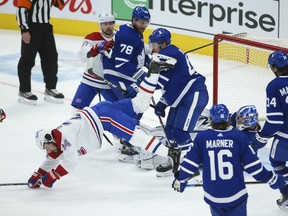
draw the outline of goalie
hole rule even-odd
[[[138,114],[143,112],[148,108],[158,80],[160,71],[173,67],[175,63],[171,57],[166,58],[162,58],[157,63],[157,59],[151,62],[147,77],[142,81],[139,88],[140,90],[136,97],[132,99],[125,99],[114,102],[105,101],[97,104],[91,108],[87,107],[80,111],[75,116],[54,129],[50,130],[39,130],[36,134],[36,143],[39,148],[47,152],[47,157],[39,168],[37,172],[34,172],[28,181],[28,187],[33,188],[39,188],[41,184],[51,188],[55,182],[72,171],[75,167],[77,163],[77,157],[84,155],[101,148],[103,132],[104,130],[108,131],[117,136],[125,139],[135,145],[141,144],[141,148],[154,152],[162,148],[166,149],[165,156],[168,150],[164,147],[159,140],[152,136],[147,134],[137,126],[138,122],[133,117]]]

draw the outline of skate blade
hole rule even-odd
[[[280,205],[278,205],[281,210],[288,212],[288,205],[287,207],[288,203],[288,200],[287,200]]]
[[[175,174],[171,171],[173,170],[165,172],[156,172],[156,176],[159,177],[167,177],[172,176]]]
[[[155,169],[154,165],[149,163],[149,164],[141,162],[140,165],[139,167],[138,165],[139,168],[149,170],[154,170]]]
[[[121,154],[118,159],[119,161],[127,163],[135,163],[134,160],[133,156],[123,155]]]
[[[60,104],[64,103],[64,99],[59,98],[55,98],[51,96],[47,95],[44,96],[44,101],[50,102],[53,103]]]
[[[20,103],[31,105],[36,105],[37,104],[37,100],[29,100],[25,98],[21,97],[19,97],[18,100],[19,104]]]

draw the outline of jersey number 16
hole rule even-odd
[[[210,168],[211,174],[210,172],[211,178],[212,182],[213,181],[217,180],[217,177],[221,178],[223,180],[227,180],[232,178],[233,176],[233,165],[229,162],[225,162],[224,159],[224,155],[227,159],[227,157],[232,157],[232,152],[229,150],[225,149],[223,150],[218,151],[220,152],[216,152],[212,150],[208,151],[208,153],[210,160]],[[216,170],[216,167],[218,167],[218,170]]]

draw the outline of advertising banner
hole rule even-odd
[[[152,17],[151,20],[151,24],[158,26],[162,26],[186,31],[189,34],[213,35],[218,33],[227,32],[236,33],[243,32],[247,32],[254,35],[272,37],[279,37],[279,16],[280,2],[277,0],[223,0],[219,1],[211,0],[112,0],[112,11],[119,20],[127,19],[127,20],[131,19],[131,13],[133,8],[137,5],[144,5],[149,8]]]

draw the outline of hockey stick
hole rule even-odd
[[[248,181],[244,183],[247,185],[258,184],[267,184],[265,182],[259,181]],[[202,187],[203,185],[204,184],[199,184],[195,183],[197,184],[187,184],[187,187]]]
[[[185,52],[185,54],[196,51],[200,49],[202,49],[212,45],[214,45],[223,41],[223,39],[221,39],[215,42],[212,42],[208,44],[201,46]],[[237,37],[247,35],[247,32],[244,32],[240,33],[233,34],[230,36]]]
[[[92,57],[90,50],[87,54],[87,72],[91,75],[100,80],[104,82],[108,85],[113,88],[115,88],[119,90],[124,93],[127,93],[127,91],[118,86],[104,78],[100,76],[95,73],[94,74],[93,67],[93,55]]]
[[[28,185],[28,183],[0,183],[0,186],[17,186],[24,185]]]
[[[164,134],[166,137],[167,141],[169,144],[170,147],[171,145],[170,140],[168,138],[167,134],[165,130],[164,124],[161,117],[159,115],[158,117],[159,121],[163,130]],[[152,95],[152,103],[155,109],[156,106],[156,103],[154,98]]]

